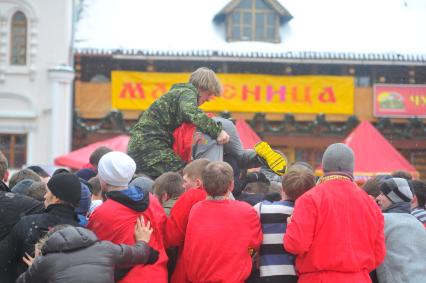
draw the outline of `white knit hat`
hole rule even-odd
[[[136,164],[134,160],[129,156],[122,152],[114,151],[106,154],[101,158],[98,164],[98,175],[101,180],[110,185],[115,186],[127,186],[132,178],[135,172],[136,168]]]

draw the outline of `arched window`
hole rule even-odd
[[[11,22],[11,35],[10,39],[11,43],[10,48],[10,65],[17,65],[19,66],[26,65],[27,61],[27,33],[28,27],[27,22],[27,18],[23,12],[18,11],[13,14]]]

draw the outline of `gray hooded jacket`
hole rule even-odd
[[[152,261],[152,254],[157,252],[151,249],[145,242],[137,242],[134,246],[120,245],[116,245],[106,241],[99,241],[94,233],[90,230],[79,227],[67,227],[52,234],[45,243],[42,249],[43,256],[38,256],[30,268],[18,278],[17,283],[47,283],[60,283],[82,282],[89,283],[114,283],[114,268],[117,267],[123,268]]]

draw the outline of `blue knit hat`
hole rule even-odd
[[[86,215],[89,210],[91,203],[91,195],[90,191],[89,186],[82,181],[80,179],[81,187],[81,196],[78,207],[74,210],[77,214]]]
[[[90,168],[84,168],[79,170],[74,174],[78,177],[86,181],[87,181],[93,177],[94,177],[98,174],[92,169]]]

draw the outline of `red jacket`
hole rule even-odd
[[[160,253],[158,261],[152,265],[138,265],[131,269],[123,279],[118,282],[123,283],[167,283],[167,257],[164,246],[163,237],[166,218],[165,212],[157,199],[150,194],[149,197],[149,204],[145,210],[141,212],[136,211],[114,200],[110,199],[106,201],[93,212],[89,219],[88,228],[95,232],[95,233],[100,240],[107,240],[117,244],[126,244],[131,245],[135,243],[134,232],[137,216],[143,215],[146,223],[149,219],[153,232],[150,239],[149,245]]]
[[[385,253],[384,230],[384,218],[377,204],[363,191],[354,183],[347,180],[331,180],[318,185],[300,197],[296,202],[291,222],[288,226],[284,238],[284,246],[287,251],[296,255],[296,268],[299,274],[299,283],[306,283],[311,282],[322,283],[336,282],[355,283],[370,282],[369,273],[384,261]]]
[[[195,125],[191,123],[186,122],[181,124],[178,128],[176,128],[173,134],[174,141],[173,148],[174,152],[181,157],[184,161],[189,162],[192,160],[192,145],[197,141],[194,141],[194,134],[197,129]],[[206,113],[207,116],[211,118],[215,116],[211,113]]]
[[[186,275],[184,263],[182,255],[183,251],[186,230],[191,209],[196,203],[206,199],[207,195],[206,191],[202,188],[196,188],[194,189],[190,189],[181,195],[172,208],[169,218],[167,219],[166,226],[165,239],[167,247],[178,247],[178,254],[175,269],[171,278],[171,283],[183,283],[188,282]]]
[[[213,200],[206,200],[194,205],[190,213],[187,229],[183,256],[187,275],[190,282],[197,283],[207,282],[242,283],[248,278],[252,268],[252,261],[249,251],[252,249],[258,249],[262,241],[262,233],[259,218],[255,210],[248,204],[240,201],[226,200],[219,201]]]
[[[173,134],[174,141],[173,148],[174,152],[181,157],[184,161],[189,162],[192,160],[192,148],[193,136],[196,130],[196,126],[194,124],[190,123],[183,123],[181,126],[176,129],[175,130]]]

